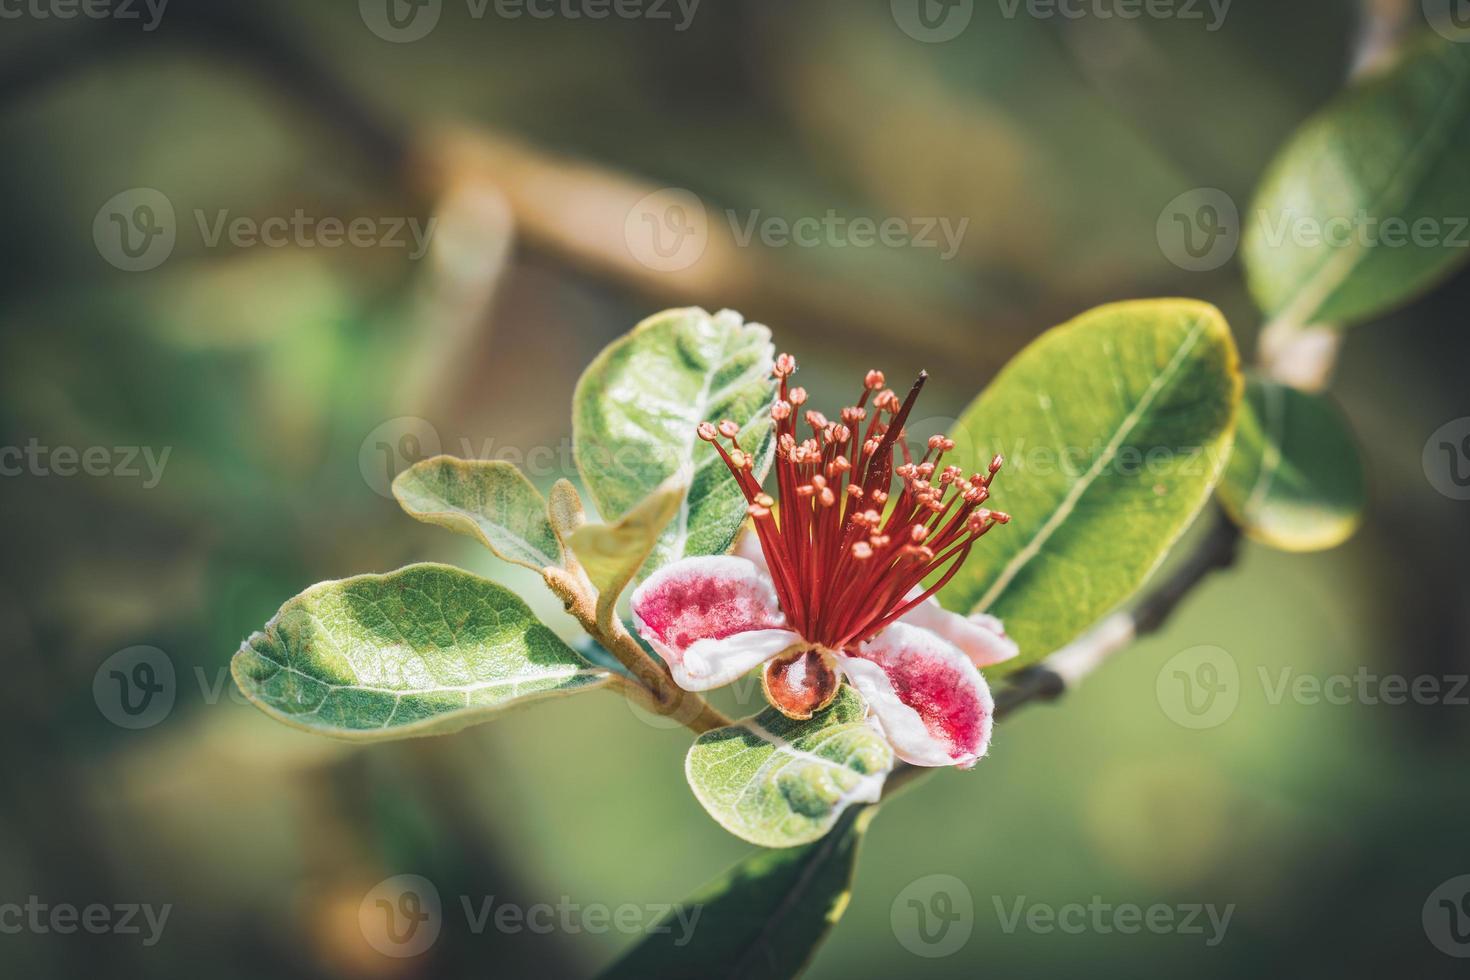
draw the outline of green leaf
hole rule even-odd
[[[365,575],[316,585],[287,602],[265,628],[249,637],[232,661],[232,673],[240,690],[265,712],[290,725],[336,737],[367,740],[447,733],[481,721],[505,708],[606,683],[610,673],[587,663],[537,620],[519,598],[501,586],[450,566],[419,563],[385,575]]]
[[[1220,501],[1233,520],[1252,538],[1287,551],[1315,551],[1334,547],[1349,538],[1358,526],[1365,501],[1364,476],[1358,450],[1345,420],[1330,399],[1266,380],[1251,378],[1238,425],[1234,451],[1218,492]]]
[[[686,466],[658,487],[654,492],[612,524],[581,524],[570,534],[569,545],[597,591],[597,623],[608,630],[616,613],[618,600],[637,571],[642,567],[658,541],[661,532],[679,512],[689,488],[689,470]]]
[[[1470,47],[1432,35],[1410,48],[1386,71],[1365,78],[1304,124],[1271,165],[1255,198],[1241,253],[1253,295],[1269,316],[1296,325],[1349,323],[1375,317],[1426,289],[1469,257],[1470,180],[1465,180],[1465,160],[1470,157]],[[1416,242],[1414,228],[1422,221],[1425,235]]]
[[[847,907],[860,844],[877,808],[868,806],[849,809],[830,833],[818,841],[799,847],[755,852],[681,902],[647,936],[602,974],[602,980],[643,980],[650,977],[717,977],[739,980],[793,977],[800,974]]]
[[[662,533],[643,574],[684,556],[726,553],[731,546],[747,514],[744,496],[711,445],[696,436],[700,422],[731,419],[741,424],[740,445],[755,456],[757,480],[763,477],[770,465],[772,442],[767,408],[773,397],[773,349],[767,327],[743,323],[738,313],[726,310],[712,316],[694,307],[655,314],[605,349],[583,374],[574,397],[574,445],[580,473],[601,515],[611,521],[624,515],[684,466],[693,466],[692,481],[677,514]]]
[[[1022,651],[1004,670],[1026,665],[1064,645],[1142,585],[1197,514],[1226,465],[1241,386],[1237,352],[1226,321],[1215,307],[1197,301],[1169,299],[1120,303],[1100,307],[1042,335],[1018,355],[964,413],[956,433],[956,461],[981,470],[996,452],[1007,460],[995,483],[993,505],[1012,514],[1012,522],[987,533],[940,597],[949,608],[998,615]]]
[[[548,519],[546,501],[524,475],[511,463],[500,461],[464,460],[442,455],[417,462],[394,478],[392,492],[405,511],[416,519],[476,538],[502,559],[537,570],[563,566],[563,551]]]
[[[822,838],[850,805],[876,802],[894,761],[892,751],[880,734],[865,721],[866,707],[853,689],[844,686],[832,705],[804,723],[788,719],[773,708],[729,726],[704,733],[694,742],[686,758],[686,776],[694,793],[706,810],[726,829],[745,840],[768,847],[789,847]]]

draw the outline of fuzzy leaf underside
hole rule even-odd
[[[831,706],[807,721],[792,721],[771,708],[731,726],[703,733],[686,756],[686,777],[699,802],[726,829],[745,840],[767,847],[788,847],[808,843],[825,835],[850,806],[878,801],[884,781],[894,764],[893,752],[881,735],[865,721],[866,707],[852,688],[844,686]]]
[[[419,563],[385,575],[366,575],[316,585],[287,602],[265,628],[248,638],[232,661],[232,673],[240,690],[265,712],[294,727],[343,738],[382,739],[450,732],[484,720],[503,709],[608,683],[610,672],[587,663],[534,617],[524,602],[503,587],[450,566]]]
[[[756,459],[755,476],[761,480],[769,468],[773,444],[768,410],[775,388],[770,376],[774,352],[767,327],[745,323],[732,310],[713,314],[689,307],[657,313],[607,347],[583,374],[574,396],[574,443],[579,472],[604,521],[622,517],[685,466],[693,474],[678,511],[661,534],[642,572],[645,576],[665,564],[687,556],[727,553],[747,516],[745,497],[711,445],[696,436],[700,422],[730,419],[741,425],[739,444]]]

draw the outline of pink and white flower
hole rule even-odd
[[[955,573],[977,540],[1009,515],[983,507],[1002,460],[997,455],[985,472],[969,475],[939,462],[956,444],[945,436],[933,436],[922,459],[913,461],[902,428],[927,376],[922,373],[902,404],[878,371],[867,372],[861,398],[833,423],[816,411],[804,412],[812,437],[798,440],[794,416],[807,399],[803,388],[787,388],[796,361],[783,353],[774,366],[781,390],[770,411],[776,430],[775,480],[782,505],[763,492],[753,473],[753,459],[736,442],[740,427],[731,421],[701,425],[699,436],[713,444],[746,495],[759,549],[735,555],[688,558],[668,565],[648,578],[631,596],[637,630],[665,661],[675,681],[686,690],[701,691],[721,686],[764,664],[762,684],[769,703],[789,717],[803,720],[830,704],[844,680],[863,697],[873,722],[903,760],[916,765],[971,767],[987,750],[995,706],[979,669],[1009,658],[1019,652],[994,616],[966,617],[944,610],[933,596]]]

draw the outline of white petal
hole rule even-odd
[[[683,559],[658,570],[633,592],[631,603],[637,631],[667,662],[676,682],[687,690],[705,690],[731,681],[798,640],[795,633],[787,629],[770,578],[752,562],[735,556],[708,556]]]
[[[900,617],[898,621],[934,632],[964,652],[977,667],[986,667],[1015,657],[1019,652],[1019,647],[1006,633],[1003,625],[998,618],[985,614],[975,614],[968,617],[944,609],[933,596]],[[909,599],[922,594],[922,589],[917,587],[910,594]]]
[[[918,766],[955,765],[967,769],[987,751],[995,705],[984,680],[966,655],[936,633],[898,622],[867,643],[838,657],[840,670],[867,703],[873,719],[901,759]]]
[[[800,636],[793,631],[782,629],[764,629],[737,633],[722,639],[704,639],[695,642],[684,651],[681,663],[670,662],[671,674],[682,689],[693,691],[703,691],[728,684],[785,650],[802,642]]]

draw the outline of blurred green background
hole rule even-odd
[[[534,581],[459,539],[404,517],[386,492],[389,473],[427,450],[524,460],[542,487],[569,473],[569,398],[579,372],[603,345],[653,310],[681,304],[739,308],[802,360],[814,405],[839,405],[864,367],[935,374],[925,409],[954,416],[1004,359],[1043,329],[1101,301],[1155,295],[1199,296],[1221,306],[1248,352],[1259,325],[1236,264],[1190,273],[1171,263],[1155,229],[1166,204],[1191,188],[1222,188],[1244,209],[1261,170],[1295,125],[1339,88],[1350,67],[1361,11],[1347,0],[1236,0],[1217,31],[1201,20],[1006,17],[1007,4],[976,2],[967,29],[943,44],[909,37],[887,2],[702,2],[691,17],[532,18],[445,0],[439,22],[419,41],[389,41],[371,29],[373,3],[170,2],[159,21],[23,15],[0,20],[0,193],[9,233],[0,240],[0,446],[167,448],[162,476],[22,474],[0,478],[5,534],[0,572],[0,902],[171,903],[167,929],[152,948],[130,935],[0,934],[0,974],[21,977],[435,977],[592,975],[636,935],[469,929],[458,896],[518,904],[653,905],[675,901],[750,851],[704,815],[681,777],[687,739],[603,693],[548,703],[455,736],[357,749],[288,730],[232,697],[226,664],[242,639],[309,583],[424,560],[445,560],[510,583],[569,638],[576,629]],[[1372,502],[1365,527],[1338,551],[1295,557],[1248,545],[1237,568],[1208,582],[1161,634],[1137,645],[1057,706],[1031,708],[1001,726],[989,759],[970,774],[943,774],[886,805],[869,832],[848,911],[810,968],[813,976],[1463,976],[1427,939],[1420,911],[1438,884],[1470,870],[1465,706],[1273,703],[1256,670],[1448,676],[1470,671],[1470,505],[1435,492],[1419,461],[1430,432],[1470,411],[1464,375],[1470,278],[1463,274],[1409,308],[1348,337],[1334,391],[1363,441]],[[930,216],[969,221],[960,249],[726,246],[725,209],[764,216]],[[1235,906],[1226,936],[1005,931],[995,908],[1093,901]],[[266,218],[300,210],[318,218],[437,221],[426,255],[391,246],[211,245],[194,215]],[[375,883],[400,872],[430,877],[445,900],[444,934],[421,958],[386,958],[363,940],[357,907]],[[1174,723],[1154,695],[1158,672],[1174,653],[1205,643],[1228,650],[1243,674],[1240,706],[1223,725],[1195,731]],[[687,270],[649,268],[624,236],[637,201],[662,186],[691,189],[709,208],[711,248]],[[931,873],[958,876],[974,901],[973,935],[952,956],[922,959],[901,944],[890,917],[901,890]],[[175,211],[175,247],[153,269],[121,271],[92,232],[105,202],[136,187],[160,191]],[[93,682],[110,655],[138,644],[161,649],[175,670],[173,710],[144,729],[113,725]]]

